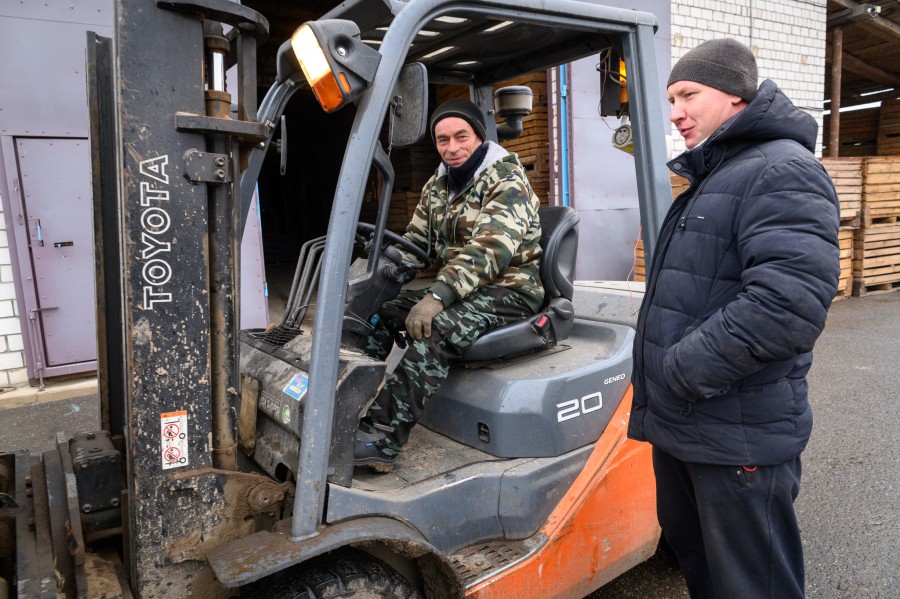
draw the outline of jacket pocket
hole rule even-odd
[[[752,425],[772,423],[782,421],[789,422],[793,419],[794,401],[794,390],[787,378],[783,378],[774,382],[762,385],[742,385],[739,390],[742,422],[746,425]]]
[[[679,422],[690,416],[693,410],[693,403],[680,397],[671,391],[666,384],[665,386],[654,383],[650,383],[652,390],[648,389],[647,400],[647,410],[662,420],[669,422]]]
[[[666,382],[666,385],[672,394],[685,402],[693,402],[700,398],[696,395],[683,375],[683,372],[678,368],[675,355],[677,346],[672,346],[666,351],[662,361],[662,372]]]

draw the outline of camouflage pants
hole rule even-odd
[[[486,286],[446,308],[433,319],[431,337],[418,340],[411,340],[406,353],[369,409],[360,426],[364,432],[379,433],[372,424],[379,423],[393,428],[378,445],[386,454],[395,455],[407,441],[411,430],[423,414],[427,401],[439,388],[448,376],[450,365],[484,332],[531,315],[533,311],[519,293],[503,287]],[[394,336],[405,331],[405,320],[410,310],[429,290],[403,290],[396,298],[385,303],[379,312],[380,320],[365,349],[368,355],[384,360],[393,345]]]

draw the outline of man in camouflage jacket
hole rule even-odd
[[[356,463],[385,473],[392,470],[392,460],[408,439],[410,431],[422,415],[426,402],[446,379],[451,361],[460,356],[482,333],[533,314],[542,306],[544,294],[539,276],[541,231],[538,216],[539,203],[516,156],[486,138],[483,114],[471,101],[449,100],[436,109],[431,120],[432,135],[443,162],[423,188],[420,200],[404,237],[425,250],[442,264],[433,285],[429,289],[405,290],[381,307],[379,324],[370,339],[367,352],[384,360],[397,334],[406,329],[413,341],[361,423],[361,433],[356,446]]]

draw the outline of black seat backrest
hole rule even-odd
[[[490,330],[475,340],[462,357],[462,361],[470,363],[494,360],[550,348],[567,338],[574,324],[574,308],[572,302],[574,290],[574,276],[578,239],[577,226],[579,219],[577,212],[569,206],[540,207],[539,216],[542,230],[541,241],[542,251],[540,273],[545,293],[543,306],[536,315]]]
[[[538,209],[542,232],[540,243],[543,251],[541,259],[540,275],[545,291],[545,305],[554,298],[561,297],[571,300],[574,292],[574,277],[578,239],[577,225],[580,219],[577,213],[571,206],[549,206]]]

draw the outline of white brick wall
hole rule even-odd
[[[821,155],[825,65],[826,0],[677,0],[671,5],[672,65],[687,52],[703,41],[719,37],[731,37],[749,46],[757,59],[760,80],[772,79],[797,106],[815,118],[819,125],[819,139],[817,145],[817,154]],[[685,151],[683,140],[673,127],[673,156]]]
[[[0,386],[24,384],[28,382],[27,370],[25,366],[24,350],[21,327],[18,318],[14,280],[5,221],[0,203]]]

